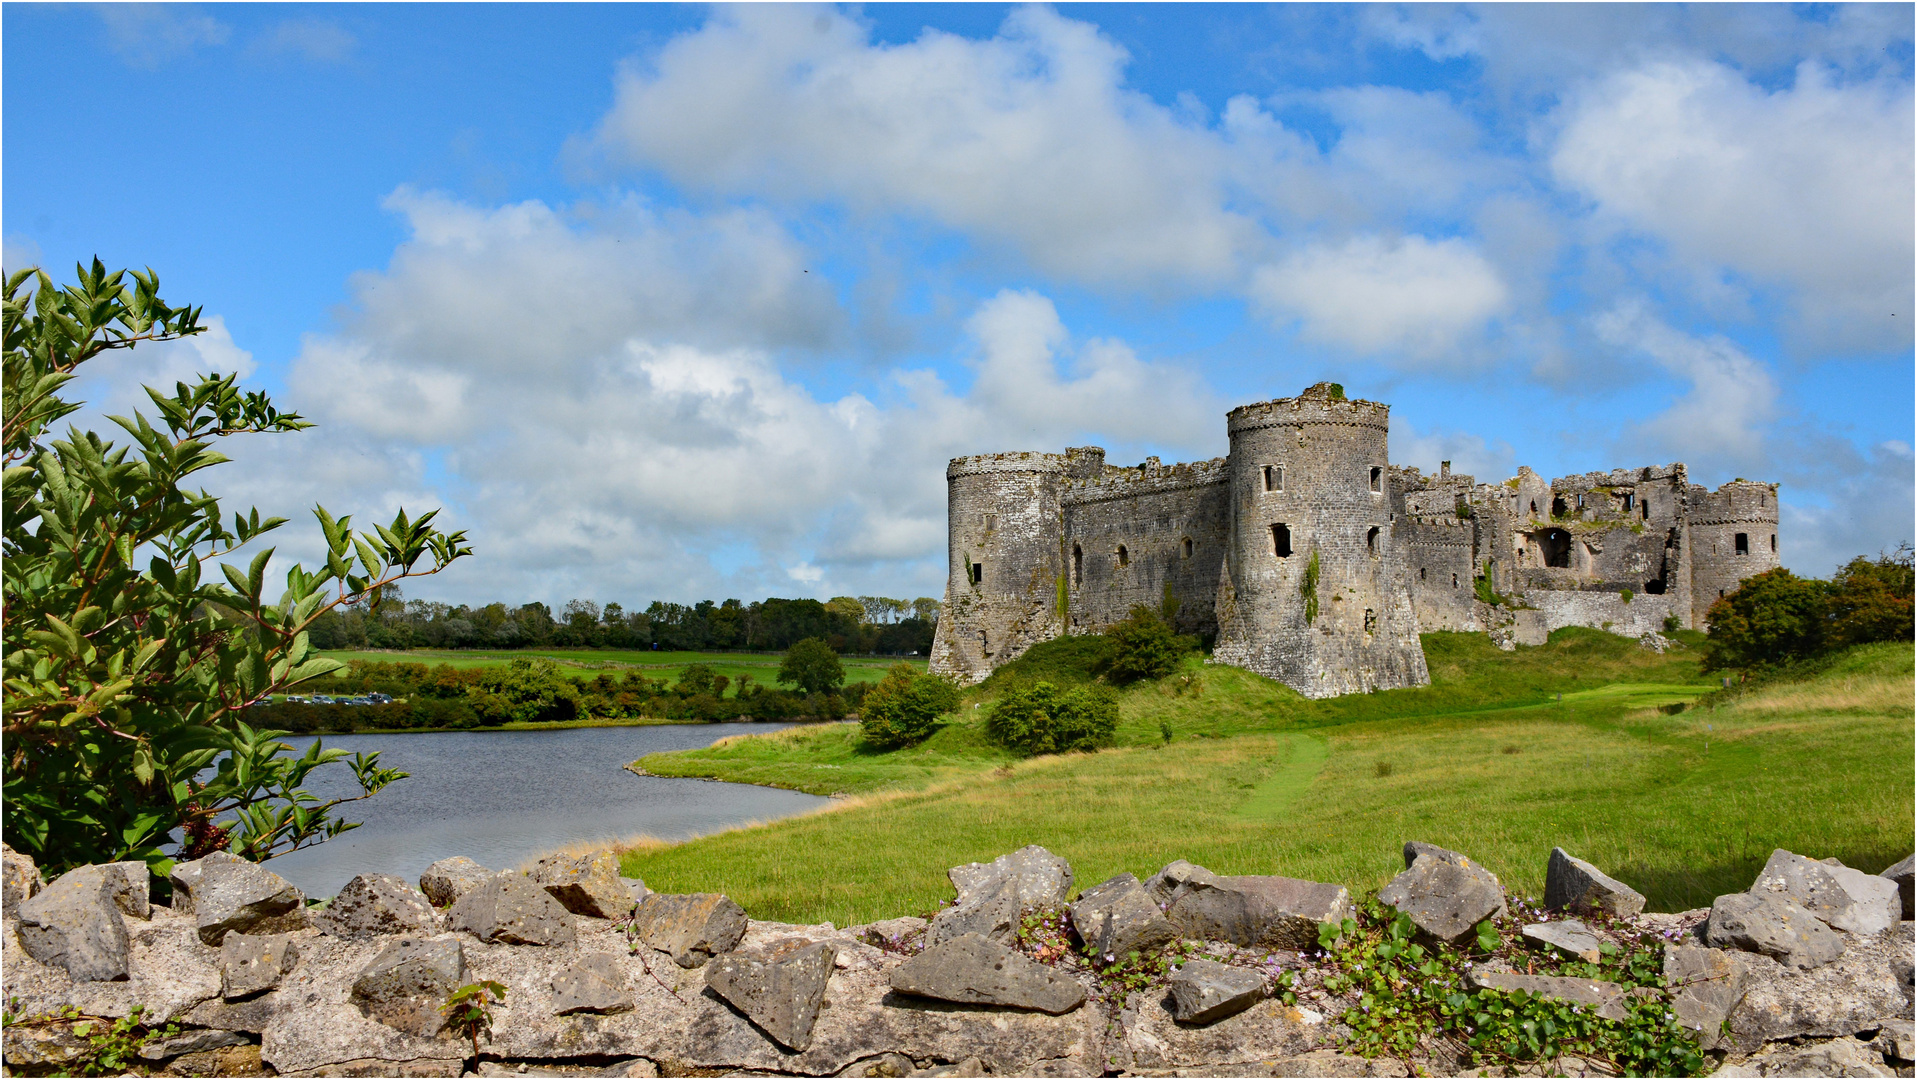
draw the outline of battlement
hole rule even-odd
[[[1193,488],[1225,483],[1228,478],[1228,458],[1220,457],[1201,462],[1163,465],[1154,456],[1139,466],[1128,468],[1105,466],[1102,475],[1095,479],[1066,479],[1060,499],[1064,505],[1071,506],[1187,490]]]
[[[950,480],[968,476],[999,473],[1023,473],[1064,474],[1073,461],[1068,455],[1025,451],[982,454],[955,458],[949,462],[946,477]]]
[[[1316,424],[1330,424],[1387,429],[1389,406],[1383,403],[1347,398],[1339,384],[1319,383],[1294,398],[1282,398],[1236,407],[1227,413],[1227,431],[1232,435],[1271,427]]]

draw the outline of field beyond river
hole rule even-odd
[[[1646,893],[1652,910],[1681,911],[1746,888],[1774,848],[1816,852],[1873,873],[1910,853],[1913,837],[1913,646],[1907,642],[1857,646],[1782,677],[1727,689],[1700,671],[1701,636],[1681,632],[1677,648],[1661,654],[1606,632],[1573,628],[1555,632],[1546,645],[1501,653],[1482,634],[1425,634],[1432,685],[1313,702],[1262,676],[1189,658],[1175,675],[1121,691],[1117,744],[1099,752],[1020,758],[987,740],[983,720],[999,692],[1023,679],[1080,680],[1068,647],[1040,648],[967,693],[960,712],[921,745],[882,753],[860,743],[857,725],[807,726],[639,759],[652,775],[703,777],[849,796],[831,811],[678,843],[642,843],[623,852],[623,870],[664,891],[725,891],[759,919],[848,924],[938,907],[952,896],[945,869],[1038,843],[1069,860],[1084,887],[1123,871],[1143,876],[1183,857],[1222,874],[1276,874],[1342,884],[1359,894],[1380,887],[1400,868],[1402,843],[1415,838],[1464,852],[1488,866],[1513,892],[1540,894],[1548,850],[1559,845]]]

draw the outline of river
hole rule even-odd
[[[370,799],[340,807],[341,817],[363,824],[330,841],[271,860],[267,865],[311,896],[331,896],[357,873],[389,873],[412,883],[437,859],[463,854],[493,869],[511,869],[545,852],[576,842],[613,841],[643,835],[675,841],[746,823],[796,815],[829,802],[822,797],[767,787],[636,775],[622,766],[652,752],[701,748],[724,736],[775,731],[791,725],[772,723],[723,723],[568,729],[547,731],[471,732],[324,736],[326,747],[380,753],[380,764],[412,774]],[[357,790],[344,764],[317,769],[305,786],[323,799]],[[303,752],[311,737],[292,737],[286,741]]]

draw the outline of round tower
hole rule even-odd
[[[1058,635],[1061,622],[1059,597],[1063,580],[1060,498],[1062,480],[1071,464],[1066,455],[1019,452],[956,457],[948,466],[948,581],[930,659],[930,670],[968,684],[983,680],[995,667],[1016,657],[1032,645]]]
[[[1240,407],[1229,412],[1230,545],[1219,601],[1220,631],[1213,660],[1257,671],[1313,697],[1422,685],[1429,681],[1393,519],[1387,449],[1388,405],[1346,399],[1339,385],[1321,382],[1296,397]]]
[[[1737,590],[1745,579],[1780,566],[1777,533],[1779,517],[1777,485],[1740,479],[1725,483],[1714,492],[1692,487],[1687,535],[1691,546],[1692,601],[1692,627],[1705,630],[1709,608],[1721,597]]]

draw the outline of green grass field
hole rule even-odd
[[[343,662],[445,664],[462,669],[503,666],[515,659],[538,657],[553,660],[565,674],[577,678],[637,671],[651,678],[675,680],[688,665],[706,664],[735,682],[743,676],[767,686],[774,685],[781,654],[767,653],[612,650],[447,650],[367,651],[338,650],[321,652],[322,656]],[[877,682],[891,665],[904,661],[923,671],[926,658],[843,657],[847,683]]]
[[[1912,646],[1863,646],[1803,682],[1779,684],[1670,715],[1659,708],[1700,698],[1716,685],[1699,674],[1694,649],[1656,656],[1621,638],[1595,631],[1560,631],[1547,646],[1500,654],[1480,635],[1427,635],[1432,686],[1315,702],[1239,669],[1190,665],[1177,676],[1124,694],[1118,746],[1101,752],[1017,760],[982,739],[974,690],[959,718],[919,747],[884,755],[861,750],[850,723],[725,740],[705,750],[643,758],[648,772],[706,776],[854,796],[821,813],[671,845],[642,843],[624,854],[624,869],[667,891],[726,891],[758,918],[851,923],[934,908],[952,894],[944,870],[1037,842],[1070,859],[1082,887],[1124,870],[1143,876],[1178,857],[1227,873],[1278,873],[1375,890],[1399,867],[1402,842],[1418,838],[1471,853],[1518,891],[1540,893],[1549,848],[1560,845],[1645,891],[1654,910],[1681,910],[1746,887],[1775,846],[1877,871],[1911,851],[1913,832]]]

